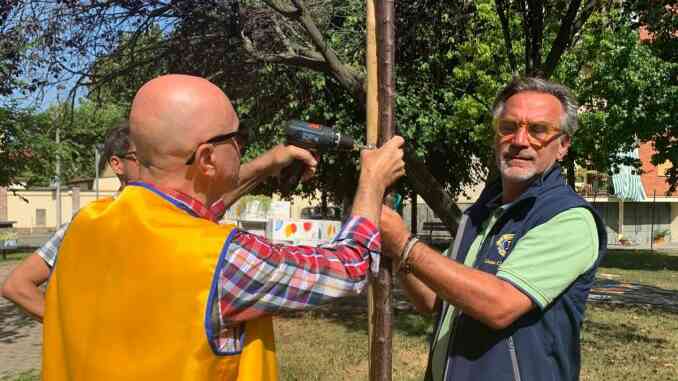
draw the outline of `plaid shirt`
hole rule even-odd
[[[221,198],[208,208],[201,202],[182,192],[175,190],[158,186],[154,184],[139,182],[133,182],[128,185],[139,185],[152,188],[170,197],[181,204],[184,210],[193,215],[202,218],[207,219],[214,222],[218,222],[225,212],[226,208],[224,201]]]
[[[300,246],[290,246],[274,244],[260,236],[243,231],[236,230],[215,274],[218,279],[217,301],[210,313],[212,343],[221,353],[236,353],[241,351],[244,343],[244,322],[259,317],[291,310],[299,310],[311,308],[345,296],[359,294],[367,284],[368,271],[377,272],[381,247],[380,232],[372,222],[362,217],[352,216],[342,227],[333,242],[318,247]],[[220,216],[211,208],[207,208],[200,202],[181,192],[159,188],[149,184],[132,182],[131,186],[138,185],[153,189],[179,202],[187,212],[199,217],[214,221]]]
[[[55,234],[50,237],[47,242],[40,247],[36,252],[46,263],[50,268],[53,268],[57,258],[59,249],[63,240],[66,231],[70,223],[66,223],[59,228],[55,233]]]

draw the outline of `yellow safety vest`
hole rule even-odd
[[[55,271],[51,276],[47,292],[44,324],[43,381],[172,380],[235,380],[239,381],[278,380],[272,320],[269,316],[245,323],[244,346],[240,353],[218,354],[211,348],[207,335],[212,308],[207,301],[218,303],[216,295],[209,298],[220,253],[225,253],[233,227],[221,225],[189,215],[170,200],[141,186],[128,186],[116,200],[107,199],[91,203],[80,211],[69,228],[61,246]]]

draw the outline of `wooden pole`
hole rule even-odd
[[[379,112],[378,101],[378,70],[377,47],[375,9],[375,0],[366,0],[366,29],[367,35],[366,46],[367,90],[366,143],[377,146],[378,140],[378,134],[379,130],[378,121]],[[372,340],[374,333],[374,283],[370,282],[368,289],[368,348],[370,348],[370,354],[368,360],[369,373],[370,375],[369,379],[373,381],[372,372],[374,365],[374,360],[372,354]]]
[[[394,115],[395,87],[394,80],[395,40],[394,23],[395,15],[394,0],[377,0],[375,9],[376,17],[376,25],[378,68],[379,145],[389,140],[395,133]],[[392,261],[382,256],[381,266],[377,278],[372,280],[373,287],[372,291],[373,314],[371,318],[373,326],[373,332],[370,341],[370,381],[390,381],[392,377],[392,326],[393,322],[391,301],[392,295]]]
[[[378,89],[378,69],[377,46],[375,8],[375,0],[366,0],[367,20],[367,47],[366,51],[367,81],[367,133],[366,140],[367,144],[377,145],[379,128],[378,121],[379,112]]]

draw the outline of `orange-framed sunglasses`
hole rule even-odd
[[[494,120],[494,125],[495,131],[501,142],[512,140],[522,127],[526,128],[529,143],[535,148],[538,149],[543,148],[562,134],[560,127],[546,122],[530,122],[520,121],[504,118],[499,118]]]

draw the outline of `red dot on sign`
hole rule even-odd
[[[297,229],[296,224],[292,224],[290,225],[292,233],[296,233]]]
[[[309,222],[305,222],[303,225],[304,230],[307,231],[311,230],[312,226],[313,225]]]

